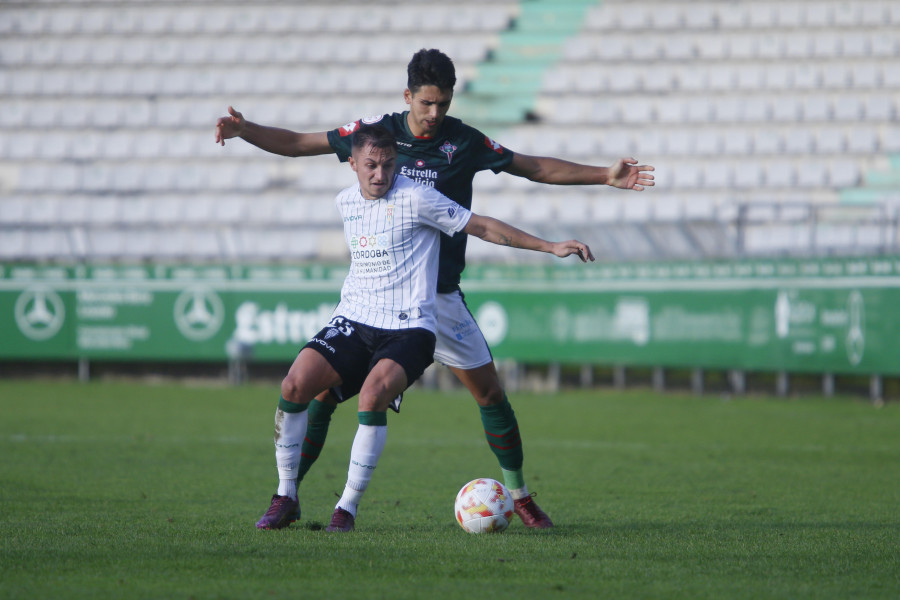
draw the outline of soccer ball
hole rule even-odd
[[[507,528],[514,512],[514,501],[506,487],[498,481],[487,478],[481,478],[468,482],[457,494],[454,508],[457,521],[465,531],[472,533],[501,532]]]

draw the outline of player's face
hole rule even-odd
[[[409,107],[408,124],[413,135],[420,137],[432,137],[436,135],[449,109],[453,94],[453,90],[444,90],[435,86],[427,85],[421,87],[414,93],[407,89],[404,93],[404,98]]]
[[[390,149],[376,148],[370,145],[360,149],[354,149],[349,159],[351,167],[357,174],[361,192],[365,199],[374,200],[383,197],[390,189],[393,182],[396,165],[396,150]]]

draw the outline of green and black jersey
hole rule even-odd
[[[410,132],[407,121],[407,112],[365,118],[328,132],[329,144],[342,162],[348,160],[351,150],[351,135],[363,124],[378,124],[384,126],[394,134],[398,147],[397,172],[426,186],[433,187],[467,209],[472,209],[472,179],[478,171],[490,169],[497,174],[512,162],[513,153],[475,129],[452,117],[445,117],[439,133],[431,138],[417,138]],[[461,274],[465,267],[466,234],[460,232],[451,237],[441,234],[440,262],[437,292],[446,293],[458,289]]]

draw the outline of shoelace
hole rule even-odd
[[[266,516],[277,514],[285,503],[291,499],[284,497],[277,497],[267,511]]]
[[[347,526],[349,520],[353,516],[348,512],[340,510],[334,513],[331,520],[330,525],[332,527],[338,527],[342,528]]]

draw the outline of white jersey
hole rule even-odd
[[[419,184],[404,176],[397,175],[389,192],[381,199],[367,200],[361,194],[358,184],[339,193],[335,201],[343,220],[345,237],[351,254],[351,268],[341,290],[341,301],[333,313],[376,328],[389,329],[424,328],[436,333],[436,293],[439,262],[440,232],[451,235],[465,228],[472,213],[432,188]]]

